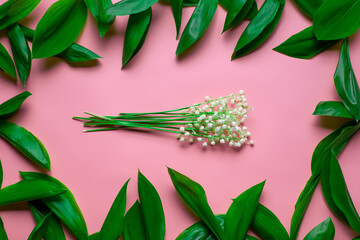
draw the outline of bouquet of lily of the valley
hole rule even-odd
[[[227,96],[214,99],[207,96],[204,102],[187,107],[172,110],[157,112],[135,113],[121,113],[116,116],[106,116],[85,112],[90,117],[73,117],[75,119],[84,121],[84,126],[94,128],[89,130],[84,130],[84,132],[125,129],[141,129],[156,130],[177,133],[177,138],[182,142],[187,141],[190,143],[197,141],[202,142],[202,146],[214,145],[218,143],[236,147],[240,147],[245,144],[254,144],[254,140],[248,140],[251,134],[244,124],[249,109],[246,97],[243,90],[240,90],[238,94],[231,94]]]

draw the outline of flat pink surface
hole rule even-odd
[[[231,62],[230,57],[238,39],[246,24],[242,24],[239,28],[221,35],[226,12],[219,7],[211,25],[203,38],[196,45],[189,54],[181,59],[175,57],[177,42],[175,38],[175,27],[170,7],[162,4],[155,4],[153,8],[153,20],[143,48],[125,69],[121,70],[122,49],[127,17],[118,17],[110,33],[103,40],[99,37],[94,19],[90,17],[78,42],[101,55],[103,59],[93,66],[71,66],[60,59],[35,60],[30,78],[26,89],[33,94],[11,120],[27,128],[42,140],[51,157],[52,175],[66,184],[72,191],[84,215],[90,233],[98,232],[109,209],[120,188],[128,178],[132,178],[128,190],[128,208],[137,198],[137,174],[138,168],[155,185],[162,199],[166,220],[166,239],[172,240],[183,230],[197,220],[187,211],[174,190],[165,165],[173,168],[199,182],[206,191],[210,205],[215,213],[225,213],[233,198],[249,187],[267,179],[261,201],[277,215],[288,231],[295,203],[310,174],[310,162],[312,153],[318,142],[341,123],[311,115],[319,100],[338,100],[332,78],[338,59],[339,44],[311,60],[294,59],[275,52],[271,49],[311,24],[291,1],[287,1],[280,23],[268,41],[252,54]],[[248,146],[237,152],[229,148],[210,147],[205,151],[197,144],[191,146],[178,142],[172,134],[149,134],[137,132],[118,131],[83,134],[82,123],[72,120],[72,116],[83,116],[83,111],[114,115],[120,112],[140,112],[167,110],[185,106],[202,101],[205,95],[217,97],[236,92],[241,89],[245,90],[249,104],[254,107],[246,123],[255,141],[255,147]],[[342,224],[329,210],[318,187],[300,229],[299,240],[310,230],[330,215],[336,227],[336,239],[351,239],[357,235]],[[360,149],[357,145],[360,135],[356,135],[339,157],[350,192],[356,206],[360,210],[360,192],[358,188],[360,163],[358,159]],[[1,209],[0,215],[3,219],[10,239],[26,239],[35,224],[25,204]],[[0,144],[0,155],[4,170],[4,187],[20,180],[18,171],[38,171],[36,167],[1,139]],[[25,90],[19,85],[13,83],[1,74],[0,84],[1,102]],[[360,38],[351,38],[350,50],[355,73],[360,71]],[[34,27],[47,8],[55,0],[46,0],[28,18],[27,25]],[[192,12],[192,7],[184,10],[183,29]],[[3,35],[0,39],[8,45]]]

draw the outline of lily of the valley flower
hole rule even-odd
[[[172,110],[159,112],[137,113],[121,113],[117,116],[103,116],[86,112],[90,117],[86,118],[78,117],[73,118],[85,121],[84,126],[96,127],[96,129],[84,130],[87,132],[109,130],[141,128],[177,133],[177,138],[182,142],[187,141],[190,143],[197,141],[202,142],[203,147],[219,144],[227,144],[233,147],[240,147],[245,144],[253,145],[254,141],[249,139],[251,135],[244,123],[246,119],[249,110],[247,100],[243,90],[240,90],[238,94],[231,94],[227,96],[214,99],[210,97],[205,97],[205,102],[188,107]]]

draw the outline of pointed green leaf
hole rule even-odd
[[[195,43],[203,34],[210,24],[213,17],[216,11],[218,4],[218,0],[200,0],[193,13],[182,34],[176,51],[176,55],[179,55]]]
[[[14,184],[5,187],[0,190],[0,206],[2,206],[15,203],[28,201],[56,196],[67,191],[63,188],[48,181],[38,179],[35,180],[24,180]]]
[[[109,29],[115,20],[114,16],[103,13],[103,11],[113,5],[111,0],[85,0],[85,3],[87,7],[90,11],[94,17],[97,23],[99,32],[101,37],[105,36],[106,33]]]
[[[330,101],[323,101],[319,102],[313,114],[313,115],[328,116],[340,117],[347,118],[353,118],[342,102]]]
[[[327,49],[338,42],[337,40],[324,41],[322,40],[317,40],[313,32],[313,27],[311,26],[294,35],[278,46],[273,49],[273,50],[291,57],[303,59],[309,59],[313,57]]]
[[[82,46],[75,43],[70,46],[70,47],[66,49],[62,52],[57,55],[57,56],[62,58],[71,63],[75,63],[93,60],[100,58],[102,58],[100,56],[88,49]]]
[[[296,240],[298,235],[298,232],[304,216],[311,200],[315,190],[319,182],[320,178],[319,176],[315,177],[311,176],[309,180],[307,181],[306,185],[300,195],[295,206],[295,209],[291,219],[290,234],[290,239],[292,240]]]
[[[152,12],[151,7],[143,12],[138,13],[136,14],[130,15],[128,22],[126,31],[125,36],[123,51],[122,63],[122,67],[124,67],[138,52],[141,48],[144,42],[148,32],[150,25],[152,16]]]
[[[4,46],[0,43],[0,70],[1,70],[7,73],[13,77],[13,78],[17,79],[16,71],[15,68],[14,63],[10,55]]]
[[[99,236],[99,232],[98,232],[96,233],[95,233],[89,236],[89,239],[92,240],[101,240],[97,237]]]
[[[5,4],[8,5],[4,8],[8,8],[7,13],[5,16],[0,19],[0,30],[5,28],[10,25],[24,18],[34,10],[40,2],[42,0],[9,0],[8,3],[4,3],[2,6]]]
[[[49,216],[49,221],[47,230],[45,233],[44,239],[47,240],[65,240],[66,238],[59,220],[58,219],[54,214],[51,214],[50,218]],[[51,210],[40,200],[36,200],[34,201],[28,202],[28,204],[35,220],[38,223],[44,219],[47,215],[51,213]]]
[[[254,215],[252,219],[251,226],[251,227],[254,231],[256,233],[261,237],[261,239],[273,240],[277,240],[279,239],[284,240],[288,240],[290,239],[288,234],[286,230],[280,221],[273,212],[261,204],[258,204],[258,206]]]
[[[2,164],[0,159],[0,189],[1,189],[3,181],[3,169]]]
[[[360,25],[360,19],[358,16],[360,12],[360,1],[356,0],[326,0],[320,7],[316,12],[313,22],[314,30],[315,35],[318,40],[333,40],[340,39],[348,37],[353,34],[359,29]]]
[[[199,0],[183,0],[183,7],[189,7],[196,6],[198,4]],[[171,3],[171,0],[163,0],[169,3]]]
[[[172,10],[173,15],[176,27],[176,39],[178,38],[180,30],[181,24],[182,16],[183,0],[171,0],[171,4]]]
[[[236,26],[245,18],[253,7],[254,5],[254,0],[232,0],[231,4],[227,13],[223,29],[223,32],[227,31],[227,30]]]
[[[4,226],[2,219],[0,217],[0,239],[4,240],[8,240],[8,239]]]
[[[22,104],[22,103],[32,94],[27,91],[21,93],[6,101],[1,104],[0,105],[0,120],[4,120],[8,118],[13,114],[20,108]]]
[[[329,179],[328,179],[331,191],[331,195],[336,205],[344,214],[348,222],[352,229],[359,233],[360,233],[360,219],[347,188],[345,180],[340,166],[337,159],[334,151],[331,152],[330,164]]]
[[[88,233],[85,221],[80,209],[76,202],[75,198],[69,189],[62,183],[58,180],[52,177],[45,174],[32,172],[19,172],[23,179],[40,179],[45,180],[68,190],[64,193],[54,197],[43,199],[42,198],[42,202],[63,222],[69,229],[74,235],[77,239],[82,240],[88,240]],[[66,211],[63,210],[66,209]]]
[[[159,0],[123,0],[114,4],[105,11],[105,14],[111,15],[122,16],[130,15],[142,12],[148,9],[149,8]]]
[[[254,18],[255,18],[255,17],[258,13],[259,9],[258,11],[258,7],[256,1],[255,2],[254,0],[253,5],[246,17],[246,19],[250,19],[250,20]]]
[[[30,132],[24,128],[16,124],[0,120],[0,136],[11,144],[27,157],[34,162],[42,167],[47,168],[45,169],[50,170],[50,159],[48,154],[44,146],[38,138],[37,138]]]
[[[352,114],[356,121],[360,121],[360,92],[359,87],[352,68],[349,53],[348,41],[349,40],[345,39],[342,44],[341,51],[337,67],[334,76],[334,80],[336,89],[345,106],[351,114]]]
[[[329,207],[334,213],[338,217],[346,224],[349,225],[348,219],[346,217],[344,213],[338,206],[334,200],[332,196],[332,187],[330,183],[330,166],[332,155],[332,150],[331,148],[326,152],[325,156],[325,160],[321,168],[321,184],[322,192],[327,204]]]
[[[340,153],[344,146],[349,142],[352,137],[360,128],[360,124],[356,124],[355,121],[351,121],[346,123],[331,133],[322,140],[320,142],[316,147],[312,155],[311,168],[313,176],[318,176],[321,171],[321,167],[326,158],[325,157],[327,151],[332,147],[336,154]]]
[[[315,14],[318,9],[322,4],[325,1],[323,0],[294,0],[295,2],[304,13],[310,17],[313,18]]]
[[[56,56],[60,57],[71,63],[75,63],[79,62],[88,61],[96,59],[101,58],[100,56],[88,49],[78,44],[74,43],[72,45],[57,55]],[[35,31],[31,29],[21,25],[20,26],[27,40],[32,41],[33,39],[34,33]]]
[[[17,71],[20,79],[24,87],[30,73],[32,60],[31,51],[23,33],[18,24],[13,24],[7,28],[8,35],[11,46],[14,59]]]
[[[280,19],[285,2],[284,0],[265,0],[264,4],[263,4],[258,13],[252,21],[249,24],[241,36],[236,46],[232,56],[232,60],[238,58],[247,54],[255,49],[263,43],[270,35],[275,28],[277,24]]]
[[[0,6],[0,21],[6,16],[14,1],[12,0],[8,1],[7,1],[1,5]]]
[[[241,194],[235,199],[233,201],[226,214],[225,223],[225,239],[241,240],[245,237],[251,222],[258,206],[260,197],[265,183],[265,181],[258,184],[245,191]]]
[[[72,45],[79,35],[86,21],[87,15],[87,9],[85,3],[81,0],[60,0],[51,5],[50,7],[46,12],[37,25],[34,36],[33,47],[32,45],[33,54],[33,58],[44,58],[56,55],[60,53]]]
[[[225,239],[224,236],[224,232],[215,216],[210,207],[207,201],[206,193],[205,192],[201,185],[187,177],[172,169],[168,167],[168,171],[174,186],[177,192],[181,198],[185,203],[196,215],[200,217],[207,226],[214,234],[217,238],[217,239],[221,240]]]
[[[198,221],[198,222],[192,225],[183,231],[176,239],[177,240],[190,240],[188,239],[195,240],[218,240],[215,236],[203,221]],[[226,215],[222,214],[220,215],[216,215],[216,218],[223,229],[224,227],[225,216]],[[252,236],[248,235],[242,240],[256,240],[258,239]]]
[[[335,233],[335,228],[333,223],[329,217],[314,228],[305,236],[304,240],[330,240],[334,239]]]
[[[146,178],[139,170],[138,175],[138,191],[140,203],[140,207],[143,219],[147,237],[148,240],[159,240],[164,239],[165,233],[165,218],[162,205],[161,199],[153,185]]]
[[[99,239],[119,239],[122,233],[123,228],[124,216],[126,208],[126,196],[127,186],[130,179],[129,179],[124,185],[119,192],[110,209],[101,229],[97,237]]]
[[[39,221],[31,233],[28,238],[28,240],[42,240],[44,237],[49,225],[50,220],[52,213],[50,213],[44,217],[41,221]]]
[[[146,240],[146,234],[142,215],[141,213],[140,204],[137,200],[133,205],[128,211],[125,216],[123,235],[124,240],[134,240],[132,239],[141,240]]]

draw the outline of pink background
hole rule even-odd
[[[298,32],[311,24],[291,1],[287,1],[281,20],[271,37],[258,50],[247,56],[231,62],[229,58],[246,23],[234,30],[221,35],[226,12],[219,6],[210,28],[188,55],[181,59],[175,57],[177,42],[175,38],[175,27],[170,7],[162,4],[154,4],[152,23],[143,48],[125,69],[121,70],[122,45],[127,21],[126,17],[118,17],[109,34],[103,40],[99,37],[94,19],[90,16],[78,42],[104,57],[96,65],[87,67],[71,66],[62,60],[54,58],[34,61],[31,76],[25,89],[34,93],[11,120],[27,128],[42,140],[51,157],[52,175],[65,183],[74,194],[87,222],[89,233],[98,232],[119,189],[128,178],[132,178],[128,190],[128,208],[137,198],[137,169],[141,170],[157,189],[162,199],[166,220],[166,239],[174,239],[183,230],[197,220],[185,208],[174,190],[165,165],[173,168],[199,182],[206,191],[210,205],[215,213],[225,213],[233,198],[249,187],[267,179],[261,201],[277,215],[288,231],[295,203],[310,174],[310,161],[313,150],[318,142],[342,122],[311,116],[319,100],[338,100],[332,78],[338,59],[339,44],[311,60],[298,60],[280,54],[271,50],[293,34]],[[245,89],[249,105],[255,106],[246,123],[255,141],[255,147],[245,147],[239,153],[229,148],[214,147],[203,151],[199,144],[191,146],[177,142],[175,136],[166,134],[149,134],[121,131],[104,132],[83,134],[82,123],[72,120],[72,116],[83,116],[83,111],[114,115],[120,112],[143,112],[173,109],[202,101],[205,95],[217,97],[236,92],[240,89]],[[304,237],[309,230],[330,215],[336,227],[336,239],[351,239],[357,235],[341,223],[327,208],[319,187],[311,203],[300,230],[299,239]],[[0,213],[10,239],[26,239],[35,224],[25,204],[20,204],[12,207],[2,208]],[[358,159],[360,148],[355,145],[360,139],[359,133],[348,145],[340,156],[341,164],[354,203],[360,210],[360,192],[358,188],[360,163]],[[4,187],[20,180],[18,171],[38,171],[36,167],[1,139],[0,144],[0,155],[4,170]],[[1,102],[25,90],[21,86],[10,81],[2,73],[0,81]],[[350,51],[355,72],[359,72],[360,60],[360,39],[355,37],[350,40]],[[26,20],[28,26],[35,27],[38,20],[54,0],[43,1]],[[184,12],[182,30],[191,14],[192,8],[186,8]],[[2,35],[1,39],[8,48],[6,37]]]

